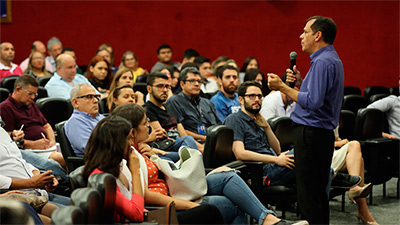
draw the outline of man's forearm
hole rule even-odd
[[[188,130],[185,130],[187,134],[191,136],[196,140],[200,140],[201,142],[205,142],[206,136],[204,135],[197,134]]]

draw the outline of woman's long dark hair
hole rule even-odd
[[[125,149],[127,145],[127,137],[130,133],[132,127],[130,122],[123,118],[118,116],[110,116],[105,118],[98,122],[98,123],[92,132],[87,144],[84,158],[85,166],[83,172],[83,176],[87,179],[92,171],[97,168],[103,171],[118,177],[120,172],[120,164],[124,156]]]
[[[118,116],[119,116],[128,120],[131,124],[133,129],[137,129],[140,123],[143,119],[146,113],[145,109],[141,106],[136,104],[128,104],[120,106],[119,106],[114,109],[111,115]]]

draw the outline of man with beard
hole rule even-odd
[[[218,81],[222,89],[215,95],[211,99],[215,106],[219,117],[223,122],[227,116],[240,110],[240,104],[237,93],[235,93],[238,87],[239,81],[238,77],[239,72],[237,68],[230,65],[227,65],[217,68],[216,73],[217,78],[218,76]]]
[[[175,111],[177,122],[182,124],[187,134],[204,143],[206,138],[206,132],[207,128],[213,125],[221,124],[221,121],[217,115],[214,104],[209,100],[199,96],[200,90],[200,85],[203,83],[198,69],[194,67],[187,67],[180,72],[180,84],[183,91],[169,98],[166,105]]]
[[[173,113],[173,110],[169,110],[164,104],[166,102],[168,95],[168,91],[171,87],[168,81],[168,76],[163,73],[159,72],[155,72],[148,75],[147,80],[147,88],[150,98],[144,105],[146,109],[146,114],[150,121],[150,125],[154,131],[150,135],[148,139],[143,142],[148,143],[161,140],[167,138],[175,140],[172,146],[169,151],[177,152],[181,146],[187,146],[191,148],[198,149],[202,152],[204,147],[200,144],[195,141],[192,136],[188,136],[182,124],[177,122],[176,118],[170,113]]]
[[[224,124],[230,126],[234,131],[234,135],[233,152],[238,160],[247,161],[254,161],[263,162],[263,174],[265,183],[271,185],[283,185],[295,182],[295,174],[294,149],[285,152],[281,152],[280,144],[265,118],[259,113],[261,108],[262,100],[262,88],[260,84],[254,81],[246,81],[239,86],[238,91],[239,99],[241,106],[241,110],[237,113],[229,115],[225,120]],[[334,177],[332,185],[344,188],[350,188],[355,186],[361,181],[361,177],[357,176],[352,176],[341,173],[334,174],[331,168],[331,175]]]

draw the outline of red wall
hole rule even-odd
[[[16,49],[16,57],[14,61],[18,63],[28,56],[31,43],[38,39],[46,43],[51,36],[58,36],[65,46],[73,47],[77,51],[78,64],[86,65],[94,54],[99,45],[105,42],[110,43],[114,48],[117,66],[124,51],[131,50],[137,54],[141,66],[149,70],[156,61],[156,48],[162,43],[169,43],[174,49],[174,61],[180,61],[183,51],[188,48],[195,48],[201,54],[213,60],[221,55],[226,55],[236,60],[240,67],[246,57],[253,56],[259,58],[262,71],[282,74],[289,65],[289,53],[295,50],[298,54],[298,66],[304,77],[309,67],[309,56],[301,51],[299,36],[301,34],[307,18],[314,15],[322,15],[332,17],[338,25],[338,32],[334,46],[343,62],[346,76],[345,85],[355,85],[361,88],[372,85],[397,86],[399,73],[399,1],[356,1],[352,2],[338,1],[333,2],[327,1],[184,1],[121,1],[117,2],[105,1],[13,1],[12,2],[12,24],[1,25],[1,41],[11,41]]]

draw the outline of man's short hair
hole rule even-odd
[[[97,48],[95,55],[97,55],[100,51],[104,51],[104,50],[108,52],[110,55],[111,58],[111,53],[107,48],[103,47],[98,49]]]
[[[170,45],[163,43],[165,44],[161,44],[157,49],[157,54],[159,54],[161,49],[170,49],[172,52],[172,47],[171,49]]]
[[[71,90],[70,94],[70,98],[71,100],[79,96],[81,91],[81,87],[86,85],[90,86],[89,84],[85,83],[80,83],[82,84],[78,84],[74,86]]]
[[[18,77],[14,84],[14,91],[16,87],[19,86],[23,88],[27,88],[30,85],[34,87],[38,87],[39,85],[38,81],[31,75],[26,75],[26,74]]]
[[[183,69],[180,74],[180,77],[181,81],[186,81],[189,72],[195,74],[200,75],[200,74],[199,70],[195,67],[188,67],[184,69]]]
[[[321,31],[324,41],[329,44],[332,45],[335,39],[337,31],[337,27],[335,23],[331,18],[320,16],[312,16],[314,17],[310,17],[307,21],[308,22],[315,19],[314,23],[311,26],[311,30],[312,30],[314,34],[319,31]]]
[[[168,76],[166,74],[159,72],[154,72],[147,75],[147,85],[152,86],[157,78],[159,78],[163,79],[168,80]]]
[[[198,57],[199,55],[199,53],[195,50],[191,48],[190,49],[186,49],[183,54],[182,58],[182,62],[184,58],[189,59],[193,57]]]
[[[199,56],[195,58],[194,63],[198,65],[199,68],[203,63],[208,62],[209,62],[210,64],[211,60],[207,58],[202,56]]]
[[[64,47],[61,53],[62,54],[66,52],[75,52],[73,48],[69,47],[65,47],[65,49]]]
[[[245,81],[247,82],[243,82],[238,88],[238,96],[240,96],[244,97],[244,95],[245,95],[248,88],[248,87],[252,86],[256,86],[256,87],[260,88],[261,92],[262,90],[262,86],[258,83],[254,81]]]
[[[186,68],[190,67],[194,67],[198,69],[198,65],[196,63],[190,62],[186,62],[186,63],[182,65],[181,70],[181,71],[185,69]]]
[[[51,37],[47,43],[47,49],[50,50],[53,45],[58,44],[62,45],[61,41],[56,37],[52,37],[52,39]]]
[[[239,76],[239,70],[234,66],[226,64],[226,65],[218,67],[216,70],[216,74],[217,78],[223,79],[222,78],[223,72],[226,70],[235,70]]]

